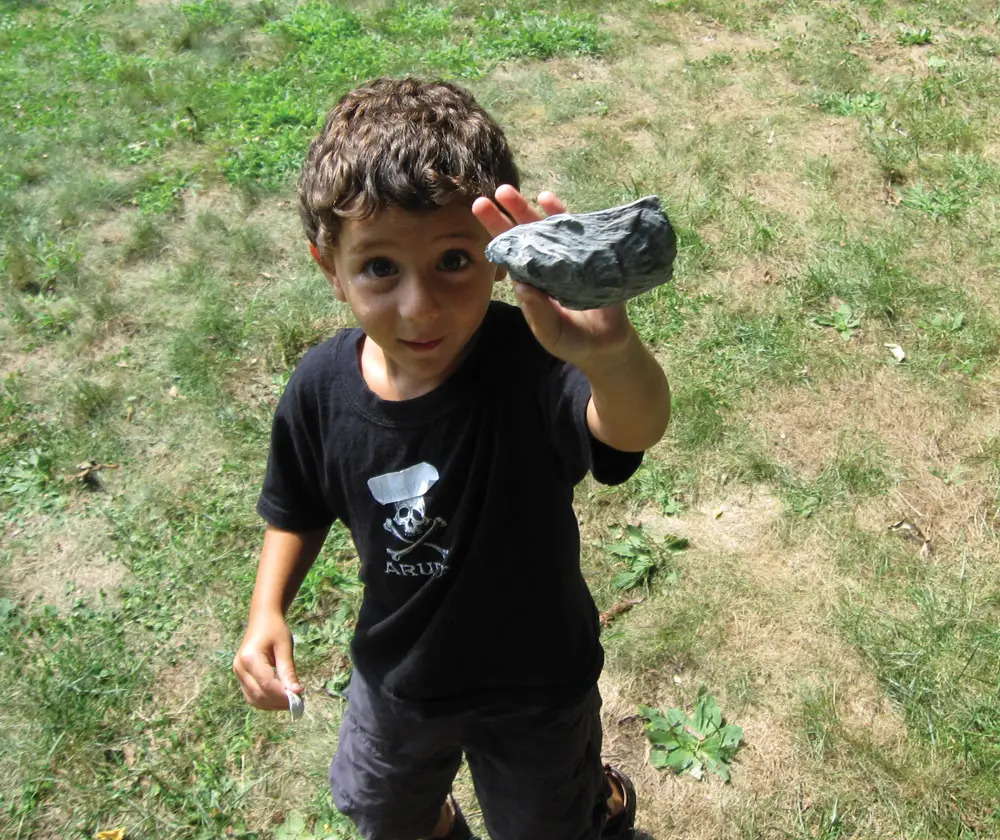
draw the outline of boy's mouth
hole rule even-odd
[[[410,349],[420,352],[424,352],[432,350],[441,344],[443,339],[439,338],[428,341],[409,341],[400,339],[401,343]]]

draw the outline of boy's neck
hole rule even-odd
[[[432,392],[445,382],[465,360],[477,342],[480,333],[478,333],[466,344],[454,367],[438,377],[426,380],[418,380],[406,376],[396,375],[386,361],[386,357],[380,346],[364,333],[357,347],[358,366],[363,380],[370,391],[381,399],[388,401],[404,401],[418,398]]]

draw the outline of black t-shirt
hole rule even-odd
[[[291,532],[323,528],[340,518],[350,530],[360,557],[365,592],[351,649],[356,669],[388,698],[426,716],[483,707],[573,700],[594,684],[603,664],[597,612],[580,570],[578,526],[572,506],[574,486],[590,471],[604,484],[618,484],[638,468],[643,454],[618,452],[591,437],[585,418],[591,389],[583,373],[542,350],[517,309],[495,301],[457,370],[435,390],[409,401],[380,400],[363,382],[358,356],[359,329],[348,329],[309,351],[292,376],[275,415],[267,473],[257,510],[271,525]]]

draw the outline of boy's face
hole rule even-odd
[[[503,277],[503,271],[485,259],[484,250],[491,237],[467,207],[455,203],[432,211],[412,212],[389,206],[368,219],[348,219],[342,224],[336,245],[319,262],[339,299],[348,303],[367,337],[360,359],[365,380],[375,393],[387,399],[409,399],[433,390],[457,367],[464,350],[484,319],[495,282]]]

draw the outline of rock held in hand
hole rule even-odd
[[[676,255],[676,234],[661,208],[657,196],[649,196],[623,206],[587,213],[553,215],[541,221],[520,225],[494,238],[487,247],[486,256],[490,261],[505,267],[512,279],[539,288],[569,309],[582,310],[602,307],[621,302],[669,281]]]

